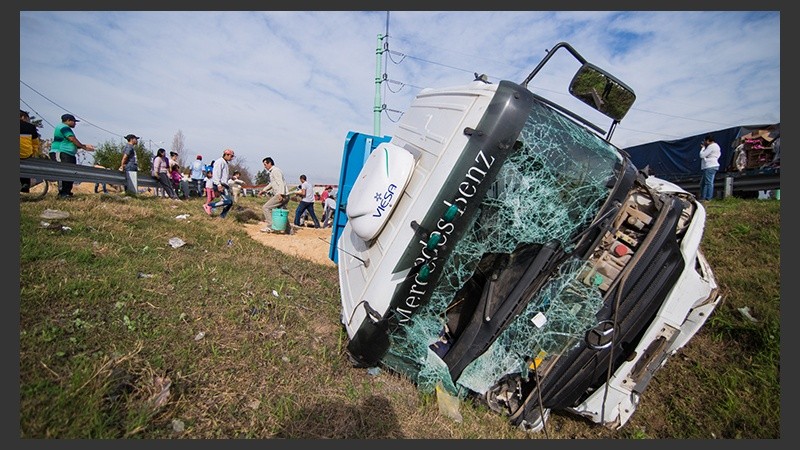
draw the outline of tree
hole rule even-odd
[[[257,173],[255,180],[255,184],[257,185],[264,184],[268,184],[269,182],[269,174],[267,170],[263,169]]]
[[[185,159],[184,158],[185,141],[184,134],[179,129],[173,138],[171,150],[179,154],[177,160],[180,167],[182,168],[186,167]]]
[[[245,184],[249,185],[254,183],[251,182],[252,178],[247,167],[247,163],[246,158],[237,156],[234,163],[229,163],[229,170],[231,174],[235,171],[240,171],[240,179],[245,182]]]
[[[109,168],[117,168],[121,165],[122,157],[122,152],[125,144],[117,144],[107,141],[96,147],[94,154],[94,163]],[[138,173],[145,173],[149,174],[152,166],[153,153],[145,148],[140,142],[134,148],[137,156],[137,160],[139,169]]]

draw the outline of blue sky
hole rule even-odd
[[[138,134],[146,146],[170,148],[177,133],[183,134],[185,163],[201,153],[207,163],[230,147],[253,175],[263,168],[260,159],[271,155],[291,183],[303,172],[313,184],[337,183],[344,141],[349,131],[374,134],[376,99],[387,108],[380,115],[379,135],[392,135],[398,119],[421,88],[455,86],[472,81],[474,72],[487,74],[490,82],[523,81],[554,44],[565,40],[592,63],[606,69],[635,90],[637,101],[615,131],[611,142],[621,148],[657,140],[670,140],[734,126],[780,122],[780,11],[589,11],[472,11],[390,11],[364,11],[164,12],[20,11],[20,107],[45,120],[43,136],[50,137],[63,112],[70,112],[82,120],[75,129],[80,141],[99,145],[106,141],[121,143],[126,133]],[[565,91],[577,62],[561,49],[529,85],[530,90],[572,108],[576,103]],[[605,129],[611,123],[579,106],[577,111]],[[378,67],[379,34],[388,47]],[[387,80],[376,86],[376,72]]]

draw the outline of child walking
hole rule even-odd
[[[206,172],[205,186],[204,190],[206,195],[206,204],[213,202],[215,196],[215,191],[212,178],[212,171],[210,170]]]

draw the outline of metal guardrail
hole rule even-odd
[[[67,164],[43,158],[29,158],[20,160],[20,177],[53,180],[59,180],[78,182],[104,183],[125,186],[132,186],[134,192],[138,192],[138,187],[154,188],[160,186],[158,182],[147,174],[138,173],[135,181],[125,172],[75,164]]]
[[[714,182],[714,191],[723,193],[722,197],[727,197],[739,193],[749,193],[753,194],[759,191],[777,190],[780,189],[780,170],[768,171],[770,172],[740,175],[734,175],[718,174]],[[700,182],[700,177],[689,179],[671,181],[688,192],[696,194],[699,192]]]

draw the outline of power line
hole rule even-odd
[[[388,49],[388,43],[384,50],[388,54],[388,58],[396,65],[403,63],[407,58],[471,74],[476,73],[472,70],[441,63],[427,59]],[[669,114],[633,107],[631,110],[652,114],[695,122],[700,122],[727,127],[731,126],[730,124]],[[420,89],[424,88],[412,84],[388,79],[386,69],[384,69],[384,81],[401,85],[400,89],[395,91],[389,88],[389,92],[396,93],[406,86],[414,87]],[[675,136],[662,133],[648,131],[636,130],[625,127],[620,128],[634,132],[675,138]],[[535,86],[530,86],[541,91],[545,91],[559,95],[568,95],[560,91],[557,91]],[[505,78],[488,75],[488,77],[500,80]],[[447,52],[458,53],[448,49],[438,48]],[[391,56],[399,56],[399,61]],[[388,16],[387,18],[387,36],[388,34]],[[403,41],[410,42],[401,38],[396,38]]]
[[[690,118],[662,113],[647,110],[638,108],[633,108],[632,106],[631,110],[635,110],[637,111],[669,117],[673,118],[689,120],[697,122],[703,122],[727,127],[731,126],[726,124],[717,122],[700,119]]]
[[[48,121],[37,111],[30,105],[22,99],[20,97],[20,101],[24,104],[25,104],[27,108],[34,112],[39,119],[44,122],[48,124],[50,127],[55,128],[52,124]]]
[[[76,116],[80,118],[81,121],[98,129],[106,132],[116,137],[125,139],[121,134],[115,133],[105,129],[89,121],[82,116],[73,113],[67,108],[63,107],[22,80],[20,80],[20,83],[27,87],[49,102],[67,112]],[[56,128],[48,122],[47,122],[51,127]],[[21,99],[19,100],[28,105],[28,104]],[[44,118],[41,119],[46,121]]]

